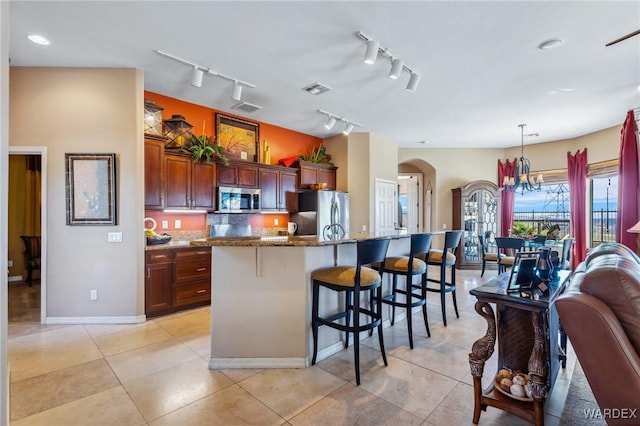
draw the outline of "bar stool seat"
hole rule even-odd
[[[357,241],[357,261],[356,266],[339,266],[320,269],[312,272],[311,277],[313,290],[312,299],[312,321],[313,349],[312,366],[316,363],[318,347],[318,328],[322,325],[345,332],[344,348],[349,346],[349,333],[353,333],[354,358],[356,383],[360,385],[359,350],[359,338],[361,332],[372,330],[377,327],[382,357],[386,367],[387,361],[384,345],[382,329],[382,298],[381,291],[383,270],[382,266],[388,249],[390,237]],[[319,317],[320,287],[339,292],[345,292],[344,305],[344,310],[327,317]],[[369,292],[369,306],[361,306],[361,291]],[[378,264],[377,270],[363,265]],[[361,316],[365,316],[365,321],[361,322]],[[344,324],[339,323],[344,317]]]
[[[428,282],[438,283],[438,288],[427,287],[426,291],[440,293],[442,315],[444,327],[447,325],[445,296],[447,292],[452,294],[454,309],[457,318],[459,318],[456,296],[455,292],[456,288],[455,268],[456,260],[455,252],[459,244],[464,231],[460,230],[448,231],[445,234],[445,242],[442,250],[436,249],[430,249],[427,261],[428,265],[438,266],[440,269],[440,275],[439,279],[426,278]],[[450,281],[446,281],[446,269],[450,267]]]
[[[430,247],[433,235],[429,233],[411,234],[411,243],[409,256],[399,256],[387,257],[384,262],[383,272],[387,273],[391,273],[393,278],[391,292],[382,298],[382,303],[392,306],[392,313],[390,317],[390,322],[393,327],[395,320],[395,307],[406,308],[406,314],[410,348],[413,349],[412,317],[412,308],[422,306],[423,316],[428,336],[430,336],[426,306],[426,295],[427,287],[426,283],[427,273],[427,263],[416,256],[422,255],[425,256]],[[397,280],[398,276],[405,276],[405,289],[398,288]],[[421,284],[413,284],[413,277],[417,275],[421,276]],[[373,267],[380,266],[374,263]],[[403,295],[399,299],[398,295]]]

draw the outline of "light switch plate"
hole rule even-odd
[[[121,243],[122,241],[122,232],[109,232],[108,235],[108,242],[113,243]]]
[[[181,220],[175,220],[174,225],[175,229],[181,229]]]

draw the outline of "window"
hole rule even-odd
[[[561,230],[557,234],[557,238],[562,238],[570,234],[569,191],[567,182],[553,182],[555,183],[543,184],[541,191],[534,191],[522,193],[517,191],[515,195],[514,212],[514,222],[522,222],[535,228],[537,234],[547,235],[549,225],[558,225]]]
[[[616,232],[617,212],[618,178],[617,174],[606,177],[595,177],[590,180],[591,200],[591,247],[594,247],[603,242],[610,241],[615,241]]]

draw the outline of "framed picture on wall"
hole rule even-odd
[[[66,182],[66,225],[117,225],[115,154],[111,153],[99,154],[87,154],[65,153]]]
[[[216,143],[222,146],[226,155],[229,159],[250,161],[255,162],[259,162],[259,124],[217,113],[215,114],[216,124]]]

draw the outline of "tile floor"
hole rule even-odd
[[[32,322],[9,322],[9,357],[11,373],[11,425],[237,425],[242,424],[339,425],[452,425],[471,424],[473,401],[468,355],[473,342],[485,332],[486,324],[473,308],[475,301],[467,292],[496,274],[489,270],[481,280],[478,271],[458,271],[458,303],[461,318],[456,319],[448,296],[448,328],[442,325],[439,304],[434,296],[428,303],[432,336],[427,339],[420,312],[414,313],[414,350],[409,349],[405,321],[398,322],[384,332],[389,364],[384,368],[379,352],[377,335],[363,340],[361,347],[362,385],[355,386],[352,350],[344,350],[308,369],[208,370],[207,365],[209,350],[209,307],[200,308],[150,320],[137,325],[89,325],[45,326]],[[567,371],[561,371],[546,408],[545,424],[558,425],[575,359],[572,355]],[[512,415],[490,407],[481,416],[480,425],[523,425],[528,423]],[[495,358],[486,371],[495,371]]]

